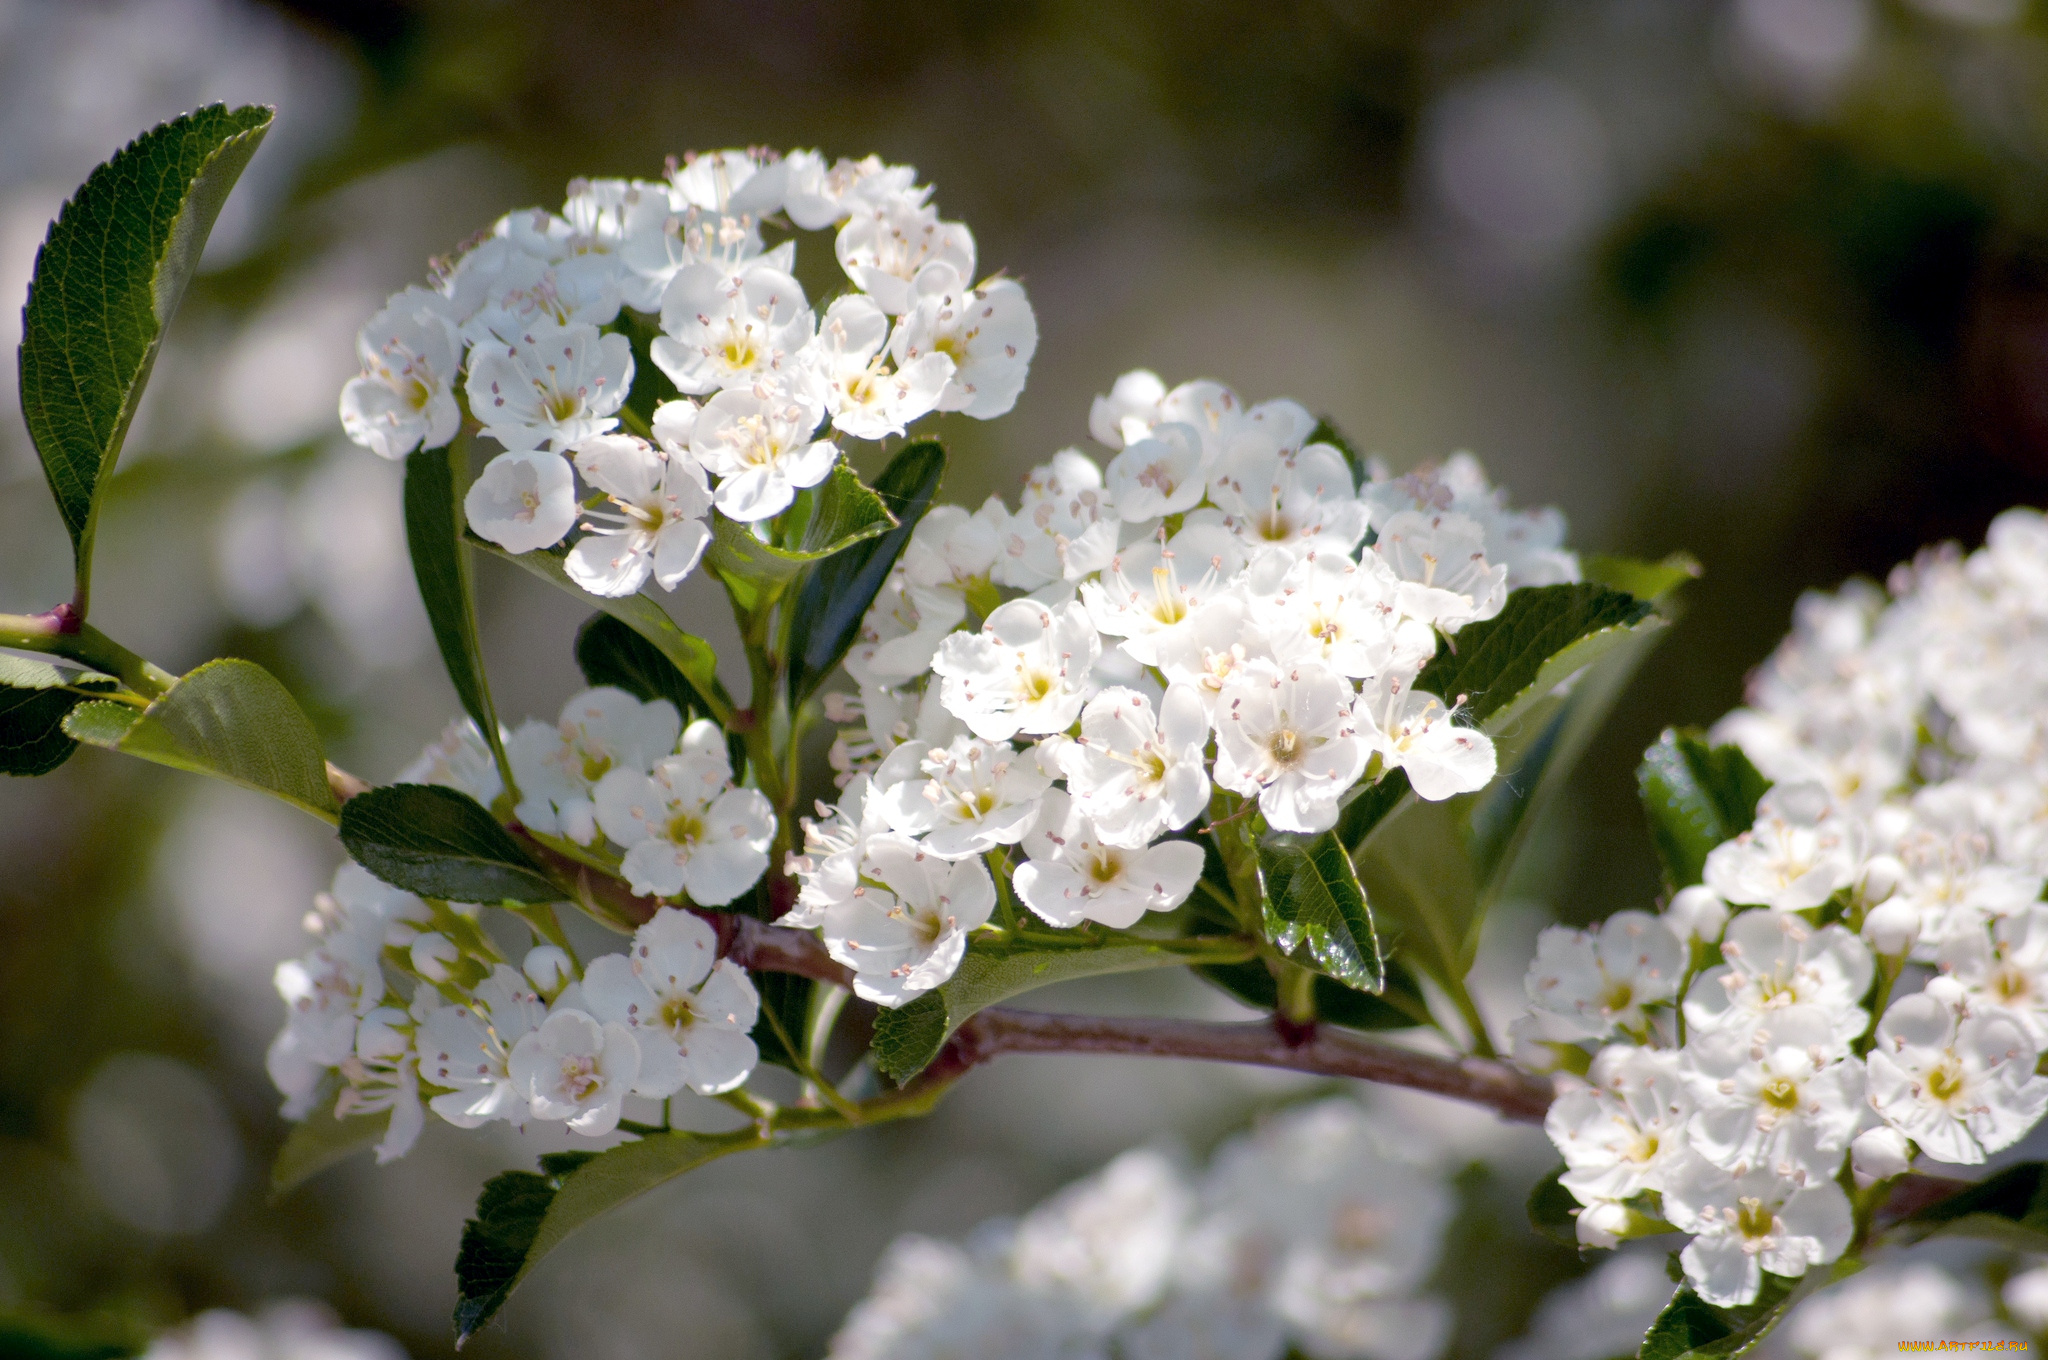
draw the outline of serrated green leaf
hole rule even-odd
[[[404,490],[404,512],[408,549],[418,587],[446,670],[461,705],[475,723],[501,769],[509,769],[503,752],[498,719],[483,662],[476,620],[472,574],[462,540],[468,461],[467,436],[460,436],[447,448],[415,451],[407,457]]]
[[[1647,751],[1638,769],[1639,791],[1669,887],[1675,889],[1701,883],[1705,858],[1715,847],[1752,826],[1758,801],[1770,785],[1737,746],[1710,747],[1699,732],[1667,729]]]
[[[599,597],[590,595],[568,577],[563,565],[567,550],[559,548],[515,555],[471,532],[465,532],[465,541],[524,569],[621,622],[655,646],[673,664],[697,695],[699,706],[723,726],[731,726],[734,704],[716,675],[716,654],[705,640],[682,631],[659,605],[645,596]]]
[[[74,548],[80,612],[88,600],[92,543],[102,488],[118,457],[164,333],[197,266],[207,237],[228,193],[272,122],[273,109],[251,105],[234,110],[216,103],[148,131],[95,170],[54,221],[38,255],[23,324],[19,363],[23,415]]]
[[[383,881],[425,897],[473,903],[493,903],[506,900],[543,904],[562,900],[564,894],[490,813],[465,793],[444,786],[399,784],[376,788],[357,795],[341,811],[339,835],[350,856]]]
[[[1640,600],[1663,601],[1680,587],[1701,575],[1701,564],[1689,553],[1678,552],[1655,562],[1617,556],[1591,554],[1581,559],[1585,580],[1631,595]]]
[[[388,1131],[390,1111],[336,1117],[332,1111],[332,1099],[322,1099],[314,1113],[293,1126],[270,1169],[270,1192],[273,1202],[321,1172],[380,1141]]]
[[[1306,443],[1324,443],[1335,447],[1343,456],[1352,474],[1354,492],[1363,487],[1368,475],[1368,470],[1364,460],[1350,440],[1326,416],[1319,418]]]
[[[67,683],[66,674],[55,665],[31,658],[0,654],[0,687],[21,690],[41,690],[61,686]]]
[[[894,1081],[904,1082],[928,1065],[959,1026],[980,1010],[1022,993],[1065,980],[1186,964],[1186,956],[1163,944],[1131,940],[1092,946],[1077,936],[1073,947],[1057,947],[1033,941],[1011,941],[985,936],[972,941],[955,976],[939,988],[902,1007],[878,1012],[871,1048],[877,1067]]]
[[[543,1173],[508,1171],[485,1183],[475,1216],[466,1223],[456,1265],[458,1300],[454,1315],[458,1347],[496,1314],[514,1290],[555,1247],[590,1220],[722,1155],[765,1145],[759,1135],[750,1129],[728,1134],[661,1133],[598,1153],[553,1154],[542,1159]]]
[[[927,441],[908,445],[896,455],[875,482],[874,491],[897,520],[896,526],[809,567],[797,587],[788,612],[789,697],[793,709],[809,698],[843,658],[859,634],[861,621],[936,495],[946,468],[946,457],[939,443]]]
[[[1317,1022],[1364,1031],[1382,1031],[1414,1028],[1429,1023],[1427,1005],[1412,975],[1395,959],[1386,961],[1386,983],[1378,996],[1356,990],[1331,977],[1318,974],[1314,981],[1313,998]],[[1255,1009],[1274,1012],[1279,1006],[1278,987],[1264,962],[1253,960],[1242,963],[1199,965],[1194,971],[1206,981]]]
[[[1576,1216],[1581,1206],[1577,1198],[1560,1184],[1559,1178],[1569,1169],[1561,1163],[1534,1186],[1527,1200],[1527,1214],[1532,1229],[1539,1235],[1557,1243],[1577,1249],[1580,1245],[1576,1227]]]
[[[182,770],[220,778],[279,797],[332,824],[338,806],[327,779],[324,755],[310,722],[282,684],[261,667],[239,658],[223,658],[205,664],[184,676],[144,711],[108,701],[83,702],[66,717],[63,730],[72,738]]]
[[[1274,833],[1263,838],[1257,847],[1263,899],[1263,926],[1268,939],[1284,952],[1359,991],[1377,994],[1385,987],[1384,965],[1367,898],[1344,846],[1333,831],[1311,838]]]
[[[1455,989],[1471,966],[1485,913],[1507,884],[1537,815],[1555,795],[1634,670],[1659,638],[1665,621],[1646,603],[1597,586],[1584,584],[1518,589],[1497,618],[1465,626],[1419,674],[1416,685],[1454,704],[1459,698],[1494,743],[1500,772],[1487,789],[1435,803],[1417,800],[1398,771],[1347,804],[1338,823],[1381,924],[1398,930],[1398,948],[1438,981]]]
[[[2048,1164],[2033,1162],[2012,1166],[1919,1210],[1894,1225],[1888,1234],[1910,1242],[1938,1235],[1967,1237],[1994,1241],[2017,1250],[2039,1253],[2048,1249]]]
[[[1733,1308],[1721,1308],[1708,1304],[1689,1288],[1681,1288],[1648,1330],[1638,1354],[1641,1360],[1720,1360],[1741,1355],[1762,1341],[1793,1306],[1828,1280],[1830,1271],[1817,1267],[1795,1281],[1765,1273],[1755,1302]]]
[[[714,511],[712,524],[713,536],[703,561],[726,583],[744,609],[755,610],[772,603],[807,566],[886,532],[898,522],[881,499],[842,459],[820,485],[800,493],[786,515],[788,523],[800,526],[779,543],[765,542],[754,533],[757,526],[736,522]]]

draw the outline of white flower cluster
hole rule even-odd
[[[1859,1186],[1904,1172],[1915,1155],[1969,1165],[2015,1143],[2048,1111],[2048,1079],[2035,1074],[2048,1033],[2048,703],[2048,522],[2031,510],[2001,515],[1981,552],[1932,551],[1893,575],[1889,597],[1867,584],[1801,600],[1794,632],[1753,680],[1749,706],[1725,717],[1713,736],[1736,743],[1773,783],[1751,827],[1707,855],[1703,884],[1679,891],[1662,915],[1620,912],[1592,931],[1546,930],[1526,980],[1532,1011],[1514,1026],[1523,1057],[1584,1072],[1553,1104],[1546,1127],[1569,1165],[1562,1182],[1580,1201],[1579,1240],[1601,1246],[1664,1222],[1694,1236],[1681,1257],[1695,1290],[1723,1306],[1755,1298],[1762,1271],[1793,1277],[1839,1256],[1852,1237],[1851,1205],[1837,1180],[1846,1158]]]
[[[331,1099],[335,1116],[390,1112],[377,1160],[386,1162],[407,1152],[423,1128],[426,1107],[459,1128],[495,1121],[559,1120],[578,1133],[597,1137],[617,1127],[627,1094],[661,1100],[684,1088],[711,1095],[740,1087],[756,1065],[757,992],[742,968],[718,957],[715,930],[689,911],[665,906],[635,932],[626,951],[579,962],[510,914],[487,924],[478,906],[425,901],[344,863],[306,923],[321,942],[305,957],[280,964],[275,978],[289,1015],[266,1060],[288,1118],[303,1119]],[[766,869],[775,818],[760,791],[733,787],[723,732],[705,719],[683,728],[672,705],[598,687],[571,698],[556,726],[527,722],[506,743],[524,794],[517,812],[524,825],[614,854],[634,891],[722,905],[750,888]],[[463,719],[400,777],[399,781],[459,788],[487,805],[503,793],[486,747],[473,725]],[[515,945],[487,926],[508,925],[521,936]]]
[[[322,1304],[301,1300],[282,1300],[270,1303],[253,1317],[226,1309],[210,1309],[154,1339],[141,1360],[405,1360],[405,1352],[394,1339],[380,1332],[342,1328],[333,1313]]]
[[[987,1360],[1152,1360],[1194,1356],[1217,1360],[1277,1360],[1290,1349],[1318,1360],[1430,1360],[1447,1345],[1452,1317],[1444,1301],[1423,1293],[1456,1203],[1438,1167],[1397,1150],[1404,1145],[1353,1101],[1333,1100],[1284,1114],[1219,1150],[1211,1166],[1192,1184],[1171,1159],[1146,1149],[1128,1153],[1017,1220],[986,1223],[962,1245],[913,1236],[899,1239],[883,1258],[873,1293],[853,1310],[829,1350],[829,1360],[925,1360],[968,1355]]]
[[[1015,405],[1037,343],[1036,322],[1021,285],[1001,276],[976,282],[976,245],[966,225],[942,220],[912,167],[755,150],[693,154],[661,180],[575,180],[560,214],[536,208],[507,215],[428,286],[403,289],[362,330],[357,343],[363,371],[341,393],[341,419],[351,438],[390,459],[450,442],[466,414],[504,448],[468,491],[465,509],[473,530],[515,553],[555,546],[586,516],[564,567],[580,586],[600,596],[632,595],[651,579],[670,591],[693,570],[710,538],[709,511],[746,523],[771,519],[831,472],[840,452],[821,427],[855,439],[883,439],[934,410],[994,418]],[[794,276],[794,240],[767,248],[762,229],[833,229],[837,257],[853,287],[817,315]],[[617,433],[635,380],[632,321],[621,310],[649,315],[648,355],[675,392],[636,433]]]
[[[1511,512],[1469,455],[1398,480],[1375,467],[1361,484],[1340,448],[1316,439],[1317,421],[1292,400],[1247,407],[1232,390],[1206,380],[1173,388],[1140,370],[1095,402],[1090,429],[1115,452],[1105,468],[1072,447],[1031,473],[1015,510],[993,496],[978,511],[939,505],[921,519],[845,663],[860,695],[833,697],[833,717],[862,723],[833,748],[846,796],[806,828],[806,853],[791,860],[802,894],[783,924],[820,929],[833,956],[854,970],[860,996],[894,1007],[945,982],[997,901],[984,854],[1005,874],[1015,845],[1014,892],[1033,913],[1058,928],[1092,921],[1120,929],[1187,899],[1203,869],[1201,846],[1179,834],[1204,813],[1216,787],[1253,799],[1272,828],[1313,834],[1334,826],[1342,797],[1362,780],[1402,769],[1419,795],[1432,801],[1483,787],[1496,772],[1492,742],[1413,681],[1444,635],[1499,612],[1511,587],[1577,579],[1557,512]]]

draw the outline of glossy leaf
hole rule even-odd
[[[230,110],[216,103],[149,130],[94,171],[54,221],[38,255],[23,323],[19,363],[23,415],[74,548],[80,609],[87,600],[93,535],[104,483],[115,465],[164,334],[198,265],[207,237],[228,193],[270,126],[274,110],[254,105]]]
[[[734,521],[714,511],[712,522],[713,536],[703,561],[727,583],[744,608],[751,610],[773,602],[796,576],[811,564],[887,532],[897,522],[879,496],[842,459],[820,485],[803,491],[785,514],[788,523],[801,526],[779,543],[768,543],[755,535],[756,526]]]
[[[559,549],[513,554],[469,531],[464,537],[467,542],[520,567],[621,622],[655,646],[670,661],[695,692],[701,708],[725,726],[732,722],[733,704],[716,674],[716,654],[705,640],[682,631],[658,604],[646,596],[598,597],[585,592],[568,577],[563,565],[567,550]]]
[[[1646,752],[1638,771],[1639,790],[1669,887],[1676,889],[1701,882],[1708,852],[1753,825],[1757,803],[1770,785],[1737,746],[1710,747],[1699,732],[1667,729]]]
[[[340,837],[350,856],[383,881],[424,897],[472,903],[493,903],[506,900],[543,904],[562,900],[564,894],[491,814],[467,794],[444,786],[399,784],[372,789],[349,800],[340,817]]]
[[[906,1081],[934,1060],[947,1039],[975,1013],[1009,998],[1059,981],[1185,964],[1186,956],[1159,944],[1130,940],[1090,947],[1078,935],[1072,947],[1057,947],[1031,941],[1007,941],[986,937],[973,941],[952,980],[898,1009],[882,1009],[876,1017],[872,1049],[877,1068],[898,1083]]]
[[[809,698],[842,659],[858,637],[861,621],[936,495],[947,467],[942,446],[930,441],[911,444],[896,455],[875,482],[874,491],[897,520],[896,526],[811,566],[797,587],[788,611],[789,697],[793,708]]]
[[[370,1147],[384,1137],[390,1123],[389,1111],[336,1117],[332,1111],[332,1098],[319,1101],[320,1108],[292,1127],[270,1170],[270,1190],[273,1201],[330,1167]]]
[[[1357,796],[1340,815],[1339,834],[1345,836],[1381,929],[1394,931],[1392,946],[1448,987],[1460,982],[1471,965],[1485,913],[1506,887],[1536,818],[1558,790],[1636,667],[1660,636],[1665,621],[1645,603],[1603,588],[1584,584],[1517,590],[1497,618],[1467,626],[1421,671],[1416,684],[1451,703],[1465,695],[1467,712],[1493,740],[1500,772],[1485,790],[1434,803],[1416,799],[1398,772]]]
[[[507,768],[495,709],[482,658],[476,618],[472,574],[462,539],[464,525],[463,498],[467,489],[467,437],[459,437],[449,448],[414,451],[406,460],[404,512],[408,549],[417,584],[446,670],[461,705],[475,723],[501,769]]]
[[[592,1219],[718,1157],[765,1144],[752,1129],[727,1134],[659,1133],[599,1153],[577,1152],[542,1156],[542,1172],[505,1172],[485,1184],[475,1217],[466,1222],[456,1267],[458,1295],[455,1317],[458,1346],[492,1317],[541,1260],[570,1235]]]
[[[1268,939],[1284,952],[1357,990],[1377,994],[1385,987],[1385,971],[1379,942],[1363,888],[1344,846],[1333,831],[1313,838],[1268,834],[1258,845],[1260,876],[1264,897],[1263,926]]]
[[[83,702],[66,717],[63,730],[72,738],[187,771],[214,776],[279,797],[330,822],[336,819],[337,803],[329,785],[321,746],[308,719],[281,683],[256,664],[232,657],[209,662],[186,675],[143,711],[108,701]]]
[[[1714,1360],[1741,1355],[1761,1341],[1796,1303],[1829,1280],[1830,1270],[1821,1266],[1794,1280],[1764,1273],[1757,1300],[1750,1304],[1726,1309],[1708,1304],[1689,1288],[1681,1288],[1650,1327],[1638,1353],[1641,1360]]]
[[[113,681],[94,677],[70,677],[53,665],[36,660],[0,655],[0,774],[37,777],[61,766],[77,748],[78,742],[63,731],[64,719],[89,696],[80,690],[114,688]]]

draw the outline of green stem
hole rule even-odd
[[[179,678],[126,649],[89,624],[79,623],[74,631],[63,631],[64,621],[55,611],[44,615],[0,614],[0,646],[58,656],[117,678],[142,697],[152,700],[166,693]]]
[[[1497,1056],[1484,1019],[1462,979],[1451,979],[1446,986],[1446,990],[1472,1035],[1472,1052],[1480,1057],[1493,1058]]]
[[[1315,973],[1290,962],[1275,960],[1268,963],[1274,972],[1278,995],[1278,1011],[1289,1021],[1298,1025],[1307,1025],[1315,1020],[1316,1012],[1314,993]]]
[[[799,1075],[816,1090],[820,1097],[833,1109],[845,1117],[851,1125],[861,1122],[861,1111],[857,1105],[845,1099],[833,1084],[812,1064],[804,1050],[797,1045],[772,1008],[764,1006],[761,1013],[795,1064]]]

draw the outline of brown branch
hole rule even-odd
[[[991,1007],[963,1024],[940,1061],[972,1066],[1005,1053],[1088,1053],[1185,1058],[1273,1067],[1328,1076],[1349,1077],[1425,1091],[1486,1106],[1509,1120],[1541,1123],[1554,1095],[1550,1084],[1501,1061],[1478,1058],[1449,1059],[1416,1052],[1325,1026],[1288,1036],[1272,1022],[1221,1022],[1051,1014]]]

